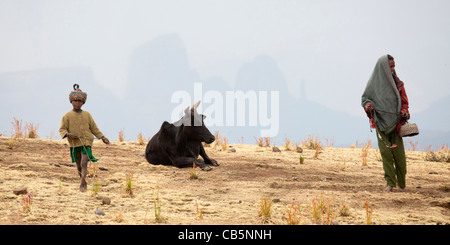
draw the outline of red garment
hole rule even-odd
[[[401,126],[405,124],[406,120],[409,119],[409,103],[407,95],[405,90],[404,83],[395,75],[393,75],[393,77],[400,95],[401,101],[401,109],[400,113],[403,115],[405,112],[408,116],[406,118],[402,118],[402,120],[398,123],[396,128],[398,133],[399,131]],[[370,112],[366,111],[366,113],[370,120],[372,128],[376,128],[375,122],[374,121],[373,114]],[[370,104],[372,103],[367,103]]]

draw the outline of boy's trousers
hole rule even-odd
[[[404,147],[403,140],[395,129],[392,133],[386,135],[382,131],[377,130],[377,134],[378,144],[383,163],[383,168],[385,173],[385,177],[388,186],[396,187],[396,181],[398,184],[398,186],[402,188],[405,187],[406,165],[406,159]],[[394,148],[389,148],[394,145],[398,145]]]

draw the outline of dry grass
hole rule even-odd
[[[291,141],[290,139],[286,137],[285,140],[285,149],[286,151],[290,151],[294,149],[292,147],[291,145]]]
[[[260,146],[258,147],[263,147],[264,146],[263,142],[264,138],[263,137],[257,138],[255,136],[256,145]]]
[[[124,142],[124,131],[125,130],[121,129],[118,134],[118,141],[120,142]]]
[[[363,143],[362,150],[362,155],[361,153],[362,159],[362,164],[363,166],[367,166],[367,160],[368,162],[367,158],[368,160],[369,150],[371,149],[372,145],[371,140],[367,140],[367,141]]]
[[[189,178],[192,180],[198,179],[198,172],[196,164],[193,164],[193,166],[189,173]]]
[[[370,201],[367,210],[372,212],[372,222],[378,225],[415,224],[433,225],[449,223],[450,211],[449,203],[450,171],[446,162],[429,161],[425,159],[426,151],[407,151],[408,172],[406,182],[408,191],[402,192],[396,189],[390,193],[384,192],[385,183],[382,166],[371,153],[367,157],[367,166],[361,166],[361,148],[342,149],[329,147],[322,149],[319,160],[314,158],[315,150],[304,147],[302,155],[305,159],[304,164],[299,164],[299,153],[292,151],[273,152],[271,148],[250,145],[230,144],[237,152],[223,151],[219,148],[209,147],[205,148],[209,156],[222,164],[208,172],[201,172],[201,177],[193,182],[189,177],[190,168],[180,169],[173,167],[150,165],[141,154],[145,151],[145,146],[135,142],[112,142],[109,146],[95,140],[93,147],[94,156],[99,159],[95,178],[88,178],[88,184],[94,188],[96,181],[101,185],[95,196],[93,191],[79,192],[80,181],[76,168],[68,156],[66,141],[21,138],[16,140],[13,149],[8,148],[9,137],[0,137],[0,224],[8,225],[49,224],[160,224],[156,216],[160,215],[164,224],[217,224],[222,225],[261,224],[259,213],[262,195],[271,203],[270,224],[284,224],[289,223],[306,225],[332,223],[365,225],[367,221],[366,200]],[[25,186],[33,196],[30,212],[23,212],[22,196],[16,196],[12,190]],[[312,216],[313,199],[317,208],[322,203],[321,219],[317,220]],[[128,173],[133,173],[131,184],[133,196],[124,192]],[[111,205],[102,205],[101,197],[110,197]],[[104,216],[93,214],[99,207],[104,211]],[[58,168],[48,163],[61,163]],[[297,208],[293,200],[299,200]],[[109,171],[99,170],[101,166]],[[341,169],[345,162],[345,172]],[[201,210],[202,218],[198,218]]]
[[[263,196],[261,199],[260,206],[258,212],[258,216],[263,224],[268,223],[271,221],[272,215],[272,208],[273,200],[268,198],[268,197]]]
[[[448,148],[448,144],[445,144],[440,147],[437,148],[436,151],[431,150],[431,146],[429,146],[426,150],[426,154],[424,158],[424,159],[428,161],[441,162],[450,162],[450,149]]]
[[[283,216],[283,220],[285,220],[287,225],[299,225],[301,222],[302,214],[303,210],[301,206],[300,205],[298,200],[293,200],[291,204],[287,207],[285,212],[285,216]]]
[[[18,119],[14,117],[13,116],[13,121],[11,122],[12,126],[11,133],[11,137],[16,138],[37,138],[39,137],[37,131],[39,127],[39,123],[37,125],[32,122],[25,122],[25,126],[23,128],[22,123],[22,119]]]
[[[12,134],[11,132],[12,137],[17,138],[21,138],[25,135],[24,130],[22,127],[22,120],[16,119],[14,116],[13,121],[12,123],[11,121],[12,127]]]
[[[37,138],[39,137],[37,133],[38,127],[39,129],[39,124],[35,125],[34,123],[30,122],[31,123],[26,123],[25,129],[26,131],[25,136],[29,138]]]
[[[22,206],[23,212],[27,213],[31,212],[31,208],[33,201],[33,193],[31,192],[32,193],[23,194],[22,197]]]
[[[222,149],[222,151],[226,151],[228,148],[229,144],[228,143],[228,139],[224,136],[222,134],[221,136],[217,130],[215,133],[215,140],[212,144],[215,150],[218,147]],[[205,148],[211,146],[204,143]]]
[[[365,201],[366,218],[366,225],[373,225],[372,217],[373,213],[372,207],[370,205],[368,200]]]
[[[140,145],[144,145],[146,143],[143,135],[142,132],[140,132],[137,137],[137,140]]]

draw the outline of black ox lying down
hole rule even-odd
[[[185,110],[185,115],[178,121],[172,124],[165,121],[158,132],[153,136],[147,145],[145,153],[145,156],[148,162],[155,165],[172,165],[179,168],[188,167],[192,167],[194,163],[203,170],[208,171],[213,169],[208,165],[219,166],[219,164],[216,160],[210,159],[206,154],[202,142],[209,144],[214,142],[215,138],[206,127],[203,122],[205,116],[197,113],[196,109],[200,103],[199,100],[189,111],[189,106]],[[197,158],[200,154],[204,160],[202,161]]]

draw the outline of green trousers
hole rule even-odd
[[[403,141],[396,130],[389,134],[385,134],[377,129],[378,144],[383,163],[383,168],[385,173],[385,177],[388,186],[396,187],[397,182],[399,187],[403,188],[405,187],[406,167],[406,159]],[[392,148],[390,147],[397,145],[396,147]]]

